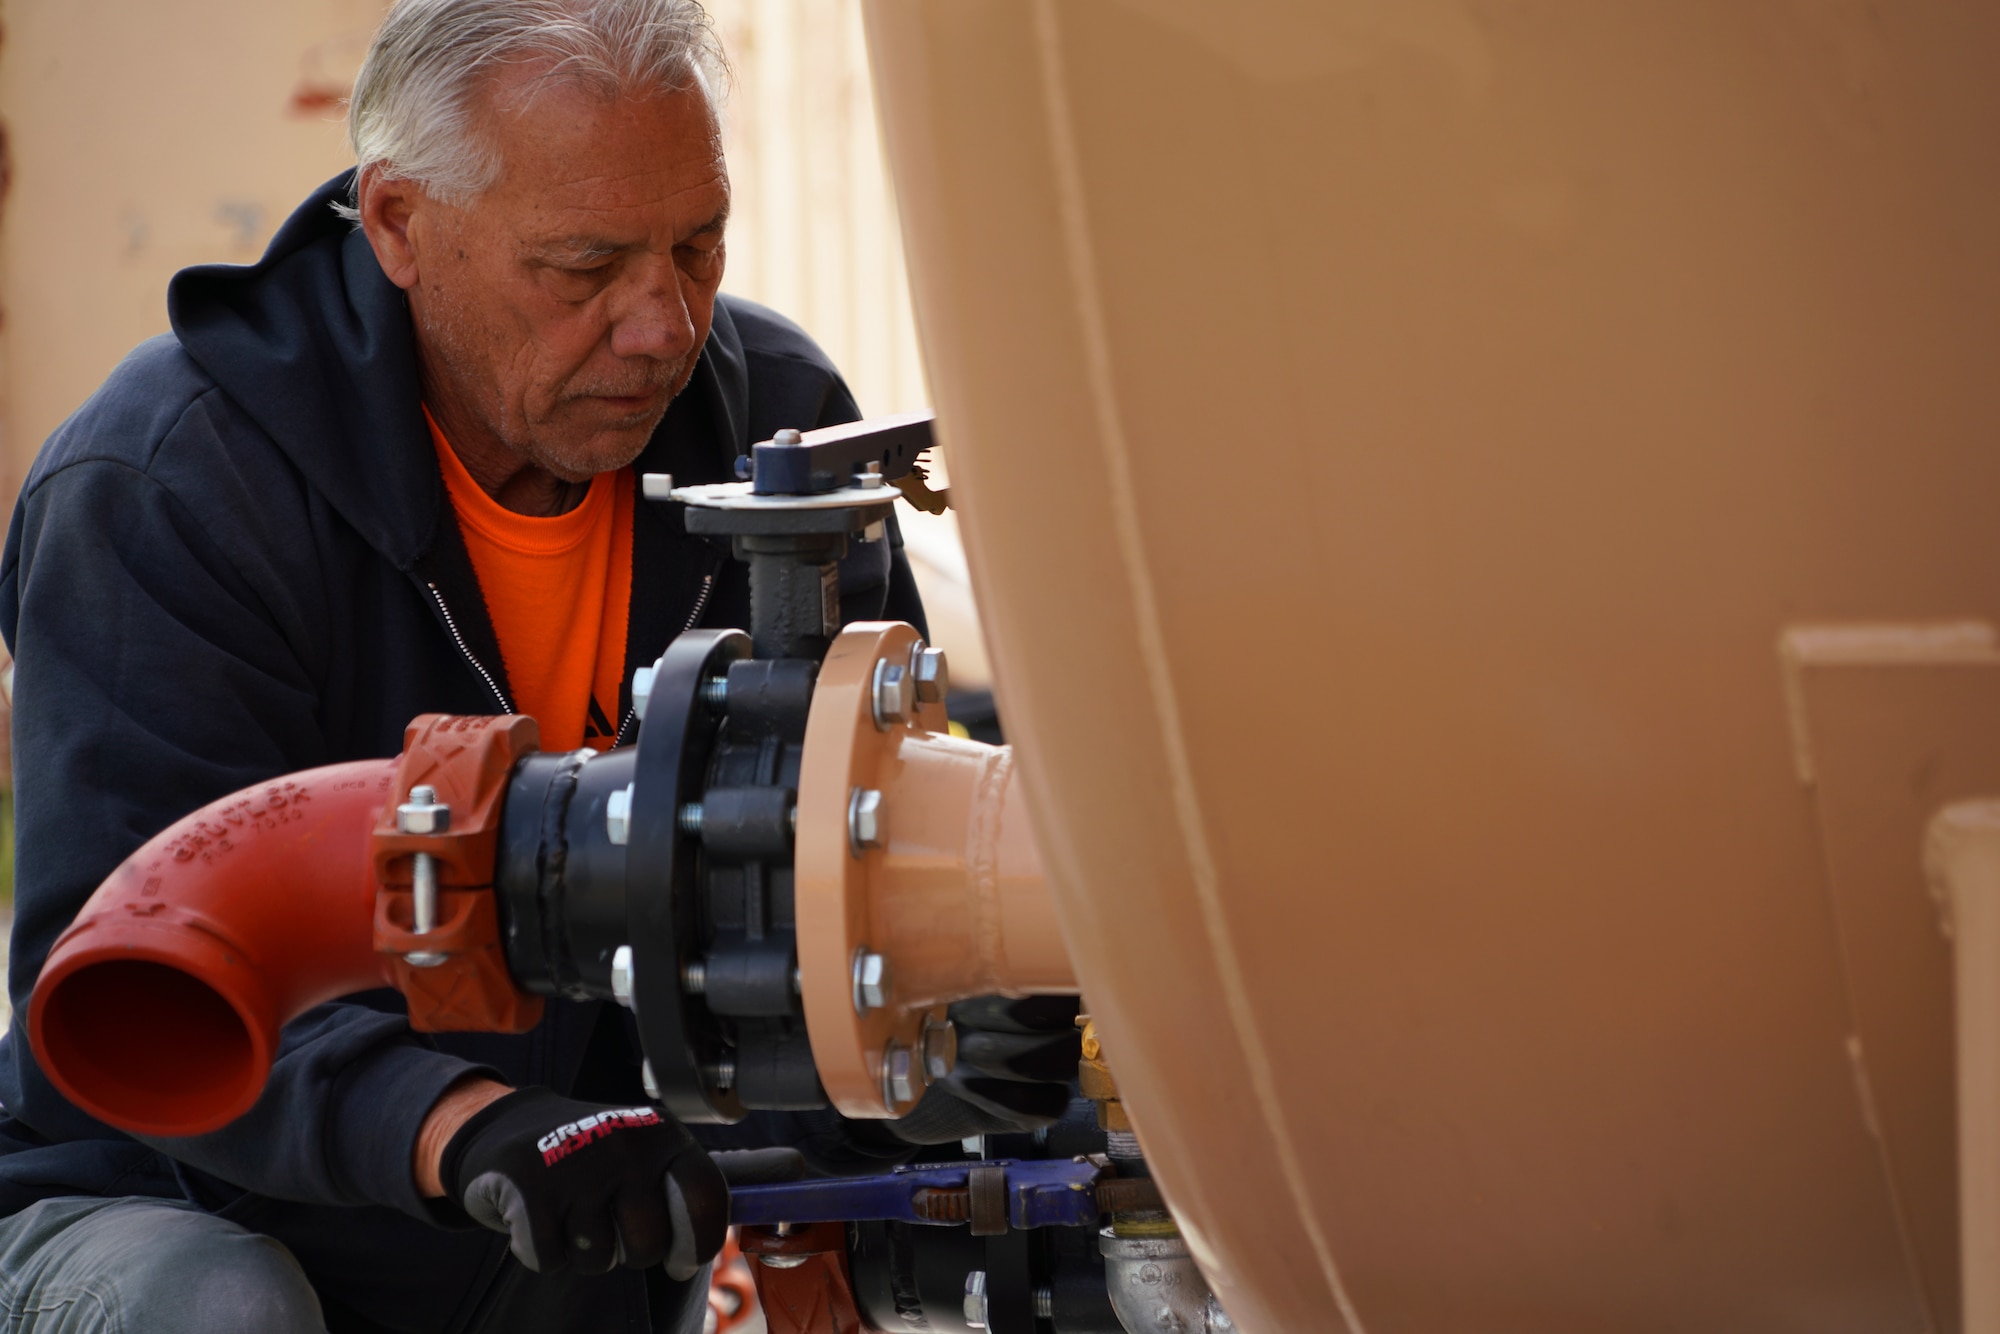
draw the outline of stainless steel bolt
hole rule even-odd
[[[887,1006],[889,991],[889,971],[886,957],[862,947],[855,952],[852,965],[852,987],[854,1007],[858,1015]]]
[[[963,1313],[968,1328],[984,1330],[988,1327],[989,1309],[987,1293],[987,1275],[985,1271],[975,1270],[968,1273],[964,1290]]]
[[[759,1257],[760,1263],[766,1267],[783,1270],[801,1267],[809,1257],[804,1255],[765,1254]]]
[[[867,489],[878,489],[884,486],[886,480],[882,473],[882,464],[878,461],[870,461],[866,466],[865,470],[858,478],[858,482],[861,487]]]
[[[702,703],[713,713],[721,713],[726,710],[728,698],[728,682],[726,676],[717,676],[704,679],[700,686],[699,693]]]
[[[859,858],[865,850],[881,847],[885,841],[886,823],[883,795],[879,790],[858,788],[852,790],[849,811],[850,851]]]
[[[438,801],[435,788],[427,784],[415,786],[411,789],[408,800],[397,808],[397,830],[403,834],[432,835],[448,832],[450,825],[450,808]]]
[[[628,843],[630,831],[630,818],[635,785],[628,784],[609,793],[606,802],[606,823],[608,840],[614,845],[623,846]]]
[[[657,672],[657,665],[638,667],[634,672],[631,687],[631,697],[634,714],[640,721],[644,720],[650,695],[654,685]]]
[[[936,703],[944,700],[949,690],[949,667],[945,652],[942,648],[926,647],[920,643],[913,651],[911,670],[914,680],[914,689],[917,700],[923,703]]]
[[[1053,1320],[1053,1289],[1045,1286],[1035,1288],[1032,1295],[1035,1316],[1042,1320]]]
[[[736,1078],[736,1067],[734,1061],[726,1058],[705,1067],[705,1072],[719,1091],[726,1092],[733,1088]]]
[[[682,987],[684,992],[691,995],[705,994],[706,974],[705,960],[694,959],[688,961],[682,968]]]
[[[677,811],[677,826],[682,833],[691,837],[699,837],[702,831],[704,811],[701,803],[684,803]]]
[[[957,1050],[956,1026],[948,1019],[939,1020],[934,1014],[926,1016],[921,1041],[921,1049],[923,1070],[929,1081],[935,1082],[949,1076],[956,1062]]]
[[[622,1006],[629,1009],[633,1007],[633,954],[630,945],[619,945],[614,952],[610,968],[610,982],[614,999]]]
[[[776,445],[790,447],[795,447],[803,444],[801,432],[793,428],[785,428],[775,432],[771,442]]]
[[[435,788],[426,784],[413,786],[408,800],[397,807],[397,827],[400,833],[433,837],[450,829],[450,808],[439,802]],[[419,851],[412,855],[412,934],[428,935],[437,925],[439,896],[435,858],[427,852]],[[443,964],[448,956],[438,951],[410,951],[403,956],[412,967],[428,968]]]
[[[892,1043],[883,1050],[883,1089],[885,1100],[892,1107],[916,1101],[924,1087],[920,1062],[911,1050],[896,1043]]]
[[[885,730],[891,726],[906,722],[914,706],[914,683],[908,666],[883,659],[877,662],[874,670],[872,694],[873,717],[878,729]]]

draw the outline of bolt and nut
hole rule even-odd
[[[885,841],[886,823],[883,794],[880,790],[855,787],[851,792],[848,820],[851,854],[858,857],[866,850],[882,847]]]
[[[630,945],[619,945],[614,952],[610,968],[610,981],[613,997],[619,1005],[629,1009],[633,1007],[633,954]]]
[[[723,675],[704,679],[699,688],[699,696],[702,703],[713,713],[722,713],[726,711],[728,700],[728,680]]]
[[[964,1290],[963,1313],[968,1328],[984,1330],[988,1327],[989,1307],[987,1292],[987,1275],[985,1271],[975,1270],[968,1273]]]
[[[869,950],[865,946],[855,951],[852,963],[852,987],[854,1007],[858,1015],[887,1006],[889,993],[889,978],[888,963],[884,956]]]
[[[631,685],[631,699],[633,711],[636,718],[643,722],[657,673],[657,665],[635,668]]]
[[[910,666],[883,659],[877,661],[874,670],[871,695],[873,718],[878,729],[884,730],[907,721],[914,707],[915,699],[915,684]]]
[[[891,1043],[883,1051],[883,1090],[885,1102],[892,1108],[917,1101],[925,1086],[920,1062],[911,1050],[896,1043]]]
[[[949,667],[944,649],[924,646],[920,640],[913,649],[910,671],[913,678],[915,696],[921,703],[937,703],[944,700],[949,690]]]
[[[450,808],[438,800],[435,788],[430,785],[415,785],[410,791],[408,800],[397,807],[397,830],[406,835],[433,836],[448,832],[450,827]],[[412,934],[428,935],[437,925],[439,894],[435,859],[429,852],[418,851],[412,855]],[[437,951],[410,951],[402,957],[413,967],[435,967],[445,962],[448,956]]]
[[[623,846],[628,843],[630,832],[630,819],[635,785],[628,784],[608,794],[606,801],[606,829],[609,842],[617,846]]]
[[[941,1019],[934,1014],[926,1014],[921,1040],[921,1052],[923,1069],[929,1081],[933,1082],[947,1078],[955,1065],[957,1052],[957,1038],[955,1026],[949,1019]]]

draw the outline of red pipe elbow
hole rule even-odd
[[[147,1135],[186,1136],[215,1130],[250,1109],[265,1085],[284,1025],[309,1008],[344,995],[390,984],[405,994],[412,1027],[426,1031],[525,1032],[541,1019],[543,1001],[516,988],[507,970],[492,881],[502,804],[512,767],[536,748],[537,728],[530,717],[424,715],[411,723],[398,759],[354,762],[305,771],[238,791],[185,817],[146,843],[105,881],[49,954],[27,1010],[28,1038],[45,1073],[70,1101],[109,1124]],[[453,812],[448,830],[425,835],[399,831],[394,808],[417,785],[430,785]],[[431,856],[440,886],[438,922],[421,937],[412,931],[412,870],[416,852]]]
[[[303,772],[237,792],[190,814],[147,842],[101,886],[49,954],[28,1010],[28,1037],[45,1073],[72,1102],[103,1121],[140,1133],[183,1137],[216,1129],[248,1110],[264,1087],[284,1023],[317,1003],[391,982],[391,960],[374,945],[376,886],[371,835],[394,792],[399,760],[352,762]]]

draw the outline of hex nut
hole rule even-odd
[[[908,666],[880,659],[875,666],[872,693],[874,720],[879,730],[906,722],[914,706],[915,691]]]
[[[628,842],[630,830],[630,819],[633,797],[633,784],[628,784],[611,792],[606,799],[606,822],[608,839],[613,845],[624,846]]]
[[[968,1272],[964,1290],[963,1313],[966,1325],[971,1329],[982,1330],[988,1328],[989,1314],[989,1304],[987,1290],[987,1273],[981,1269]]]
[[[614,952],[610,969],[610,982],[614,999],[622,1006],[629,1009],[633,1004],[633,955],[630,945],[620,945]]]
[[[853,1001],[857,1013],[864,1014],[872,1010],[883,1008],[888,1004],[889,986],[888,964],[885,957],[864,947],[856,952],[852,968]]]
[[[634,670],[631,688],[631,702],[635,717],[643,722],[650,696],[657,674],[657,665],[640,667]]]
[[[892,1107],[916,1101],[923,1088],[919,1064],[915,1056],[908,1048],[892,1043],[883,1052],[883,1078],[885,1099]]]
[[[955,1065],[957,1053],[957,1036],[955,1026],[949,1019],[940,1020],[934,1015],[926,1015],[921,1041],[923,1071],[928,1081],[935,1082],[947,1078]]]
[[[949,668],[944,649],[922,646],[913,658],[912,666],[916,698],[922,703],[938,703],[944,700],[949,690]]]
[[[864,850],[882,847],[886,840],[886,813],[882,791],[874,789],[854,788],[850,799],[849,820],[850,848],[853,855],[860,856]]]
[[[450,808],[438,801],[435,789],[428,785],[417,785],[411,789],[409,800],[397,807],[397,830],[402,834],[433,835],[447,832],[450,827]]]

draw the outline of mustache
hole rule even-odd
[[[581,375],[566,385],[561,396],[564,400],[591,397],[636,397],[654,394],[673,385],[688,366],[690,358],[684,357],[673,360],[649,362],[636,371],[628,370],[621,374],[600,373]]]

